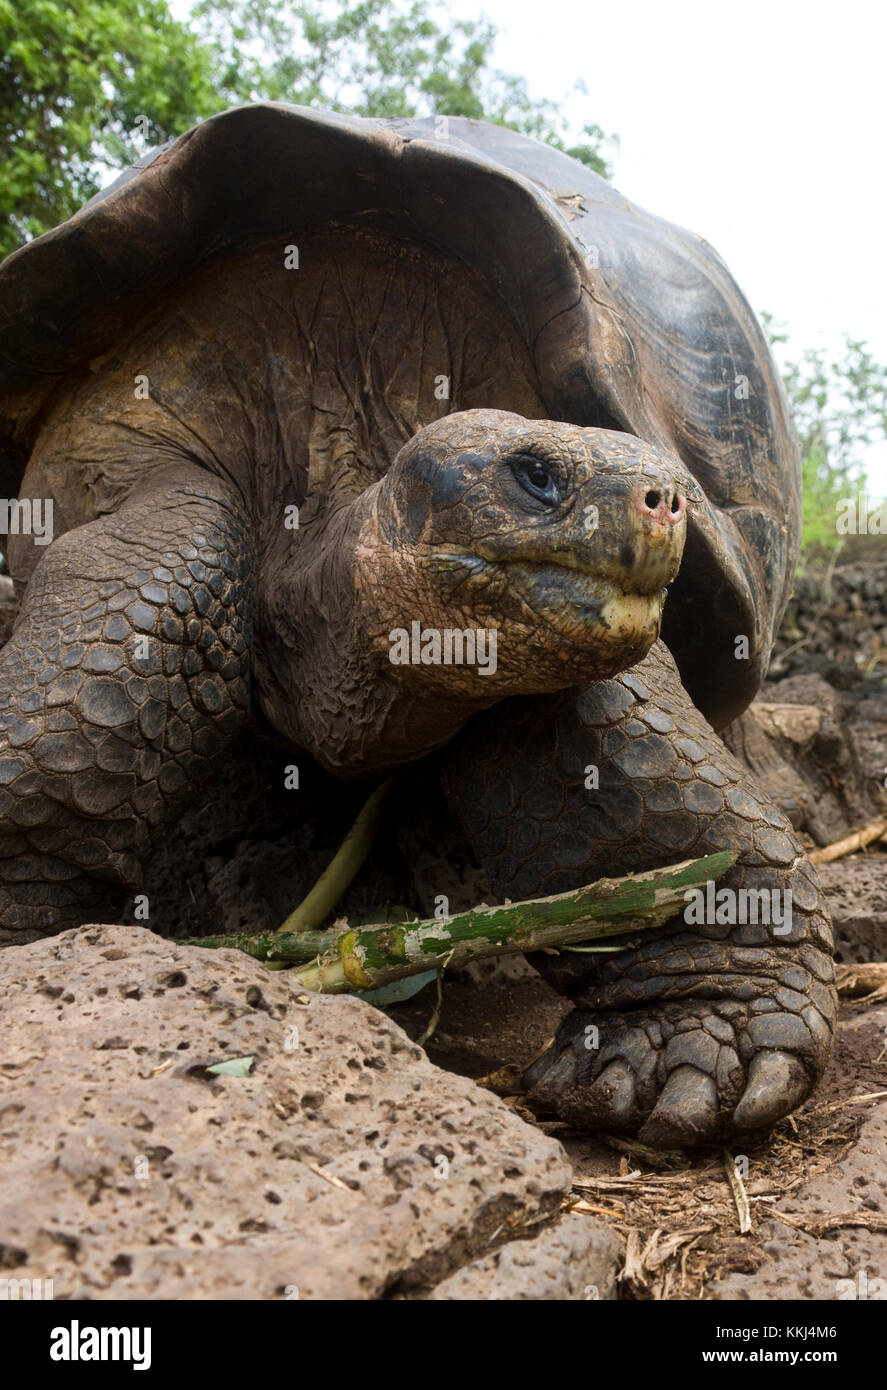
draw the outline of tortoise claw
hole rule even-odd
[[[596,1080],[586,1093],[584,1104],[589,1116],[589,1123],[593,1119],[618,1129],[624,1128],[627,1122],[637,1118],[637,1108],[635,1078],[630,1066],[623,1060],[619,1059],[611,1062]]]
[[[779,1051],[758,1052],[750,1061],[747,1086],[734,1111],[733,1124],[737,1129],[748,1130],[757,1129],[771,1125],[792,1111],[803,1099],[810,1088],[810,1081],[802,1064],[790,1053]]]
[[[681,1065],[671,1072],[652,1112],[639,1132],[639,1139],[657,1148],[674,1148],[699,1144],[715,1136],[719,1121],[717,1088],[713,1079],[693,1066]]]
[[[643,1142],[658,1148],[688,1148],[771,1126],[798,1106],[807,1095],[815,1079],[799,1057],[783,1049],[761,1048],[742,1067],[737,1050],[741,1036],[748,1042],[745,1019],[733,1014],[732,1027],[698,1002],[684,1006],[684,1028],[665,1042],[662,1033],[682,1021],[675,1004],[641,1017],[635,1014],[609,1020],[610,1039],[601,1051],[586,1049],[586,1019],[606,1017],[579,1009],[562,1022],[557,1038],[522,1077],[531,1107],[553,1112],[576,1128],[637,1134]],[[692,1017],[700,1025],[694,1029],[685,1027]]]

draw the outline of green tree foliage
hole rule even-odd
[[[218,104],[211,81],[211,52],[187,27],[172,18],[165,0],[0,0],[0,257],[73,213],[97,189],[99,164],[120,168],[145,151],[157,129],[179,133]]]
[[[865,448],[887,436],[887,366],[878,362],[865,343],[846,335],[841,356],[835,357],[822,348],[805,350],[796,360],[783,360],[782,372],[801,448],[804,502],[803,554],[810,559],[818,552],[833,550],[843,541],[836,528],[840,500],[863,493],[867,485],[862,459]],[[765,313],[764,326],[778,354],[783,355],[788,335]]]
[[[504,123],[564,150],[606,175],[605,137],[596,125],[585,126],[578,144],[572,144],[555,102],[530,97],[525,79],[499,71],[491,62],[497,29],[487,20],[454,21],[432,0],[211,0],[200,0],[187,21],[173,19],[166,0],[0,0],[0,257],[69,216],[105,182],[149,148],[229,105],[267,98],[369,116],[462,115]]]
[[[357,0],[357,4],[331,0],[200,0],[192,13],[198,29],[217,52],[217,86],[234,101],[280,100],[365,116],[401,118],[442,114],[482,119],[514,128],[565,151],[605,176],[610,173],[603,151],[610,139],[595,124],[584,125],[579,143],[568,141],[568,128],[553,100],[532,98],[524,78],[505,73],[491,65],[497,29],[488,19],[454,20],[434,0]]]

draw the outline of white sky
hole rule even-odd
[[[480,0],[449,0],[449,13],[468,19],[483,10],[500,30],[495,64],[527,78],[533,95],[559,99],[581,77],[589,91],[568,101],[564,109],[577,126],[589,120],[620,136],[621,147],[612,157],[614,185],[648,210],[703,235],[722,255],[756,311],[768,310],[789,326],[792,349],[823,344],[839,350],[844,332],[866,340],[880,361],[887,361],[887,10],[882,0],[842,0],[841,4],[791,0],[658,0]],[[866,459],[873,492],[887,493],[887,446],[878,446]]]

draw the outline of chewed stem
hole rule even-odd
[[[569,948],[573,943],[609,937],[625,937],[660,926],[676,914],[686,899],[687,890],[718,880],[736,861],[736,853],[724,851],[661,869],[614,879],[602,879],[570,892],[491,907],[484,904],[449,918],[319,931],[277,932],[254,936],[237,935],[190,939],[185,944],[207,947],[236,947],[263,961],[298,963],[290,978],[295,985],[311,992],[340,993],[374,989],[426,971],[459,968],[474,959],[551,948]]]
[[[483,905],[447,919],[359,927],[343,932],[317,960],[294,971],[292,981],[306,990],[335,993],[375,988],[432,969],[458,968],[478,958],[567,945],[595,938],[627,935],[662,925],[682,906],[687,889],[718,879],[735,862],[736,854],[726,851],[651,872],[614,879],[603,879],[571,892],[494,907]],[[279,947],[271,958],[282,959]]]

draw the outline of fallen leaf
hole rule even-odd
[[[253,1056],[243,1056],[207,1066],[206,1071],[212,1074],[239,1077],[245,1077],[250,1074],[255,1060]]]

